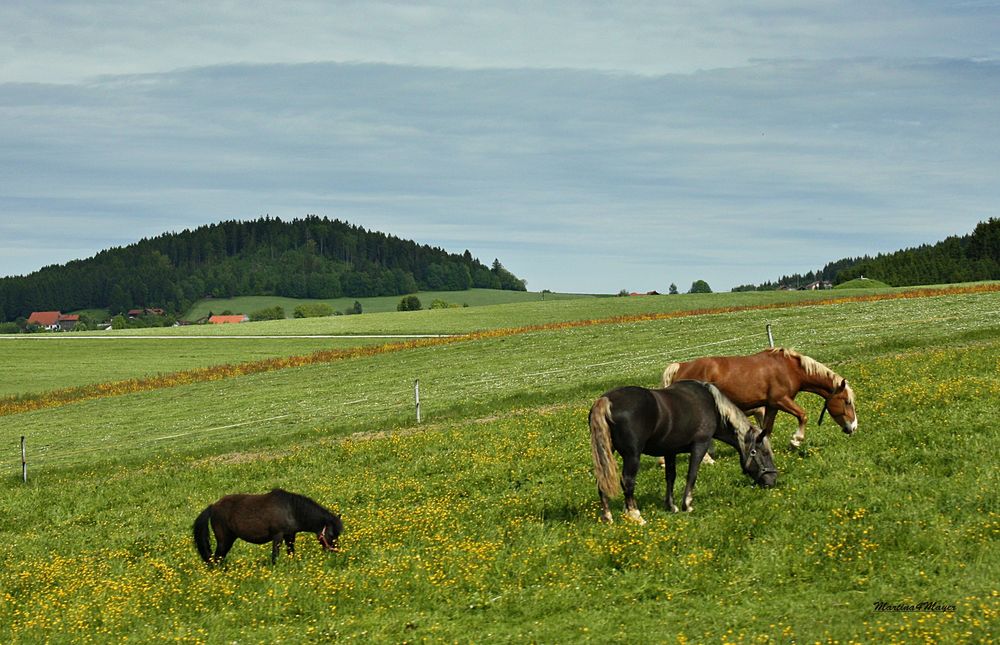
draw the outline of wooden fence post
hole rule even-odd
[[[773,338],[771,324],[767,322],[766,329],[768,338],[769,346],[770,348],[774,348],[774,340]]]
[[[22,435],[20,438],[21,456],[22,462],[22,478],[24,483],[27,483],[27,472],[25,436]]]
[[[421,409],[419,389],[419,378],[414,383],[415,408],[416,412],[416,419],[417,423],[421,423]]]

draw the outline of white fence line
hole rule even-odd
[[[414,410],[413,389],[405,388],[399,393],[390,394],[391,400],[372,399],[370,395],[360,399],[338,402],[320,408],[315,406],[302,413],[287,413],[201,429],[195,429],[146,439],[136,445],[141,448],[156,443],[192,436],[218,440],[232,433],[222,432],[255,424],[264,424],[292,417],[299,424],[313,420],[341,416],[343,408],[368,403],[374,404],[363,407],[363,414],[373,414]],[[535,378],[545,378],[566,373],[607,367],[626,363],[638,365],[656,361],[682,361],[697,357],[697,350],[740,343],[755,338],[771,339],[768,330],[679,348],[675,347],[640,355],[623,355],[617,358],[582,365],[578,364],[517,374],[513,377],[523,382]],[[106,451],[121,439],[108,437],[94,445],[62,452],[51,450],[53,443],[34,445],[27,459],[35,469],[40,466],[57,466],[74,457]],[[872,320],[861,323],[837,328],[841,334],[873,329],[880,330],[917,324],[938,323],[964,319],[960,314],[914,319]],[[510,381],[511,375],[499,374],[473,380],[425,381],[425,394],[437,391],[460,391],[464,389]],[[0,463],[0,473],[7,473],[24,465],[2,459]],[[148,337],[116,337],[121,338],[152,338]],[[408,336],[413,337],[443,337],[439,336]],[[991,316],[1000,312],[985,312]],[[779,346],[793,344],[778,342]],[[279,338],[296,338],[291,336],[283,336]]]

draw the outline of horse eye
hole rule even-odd
[[[756,456],[757,452],[756,449],[752,449],[750,453],[750,455],[751,457]]]

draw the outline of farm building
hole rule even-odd
[[[28,319],[28,324],[37,325],[47,330],[53,331],[58,330],[72,330],[79,321],[79,316],[74,314],[63,314],[59,311],[43,311],[39,312],[32,312]]]

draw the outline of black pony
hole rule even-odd
[[[634,490],[641,454],[665,457],[666,508],[674,512],[678,510],[673,501],[673,487],[676,474],[676,454],[690,452],[690,462],[682,505],[683,510],[690,512],[694,485],[699,466],[714,437],[729,444],[739,451],[743,471],[762,487],[773,486],[777,475],[767,434],[751,426],[744,414],[712,385],[698,381],[679,381],[663,389],[648,389],[640,387],[624,387],[607,392],[594,403],[589,414],[592,454],[602,509],[602,521],[613,522],[608,500],[624,489],[626,518],[644,524],[635,501]],[[612,450],[617,451],[623,458],[623,474],[620,480]]]
[[[194,541],[201,558],[208,564],[222,562],[237,538],[256,544],[272,543],[272,564],[275,563],[281,542],[285,542],[289,554],[294,553],[294,543],[297,532],[314,532],[323,548],[329,551],[338,551],[337,540],[343,529],[341,518],[307,497],[277,488],[264,495],[237,494],[225,496],[206,508],[196,519],[193,526]],[[214,555],[210,555],[209,525],[210,521],[217,542]]]

